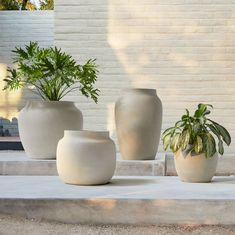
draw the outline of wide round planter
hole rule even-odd
[[[86,185],[95,185],[104,184],[108,183],[114,174],[116,166],[116,151],[114,142],[109,138],[109,132],[78,131],[64,131],[64,137],[59,141],[57,149],[57,170],[60,177],[64,182],[69,184]]]
[[[200,183],[204,183],[211,182],[212,179],[215,174],[217,166],[218,159],[218,155],[217,153],[213,156],[209,158],[205,158],[205,154],[193,155],[192,156],[190,152],[187,156],[183,155],[182,151],[177,151],[175,154],[174,159],[176,171],[180,179],[185,182]]]
[[[68,129],[75,130],[81,130],[83,126],[83,119],[81,111],[77,109],[73,102],[63,101],[29,101],[26,105],[20,112],[18,121],[20,138],[26,153],[29,157],[37,159],[56,159],[56,150],[58,142],[63,136],[64,130]]]
[[[162,118],[162,104],[156,93],[156,89],[129,89],[125,91],[123,96],[118,99],[115,106],[115,118],[117,134],[121,155],[124,160],[151,160],[155,159],[158,148],[161,130]]]

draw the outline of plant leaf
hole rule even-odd
[[[199,118],[202,116],[208,115],[210,112],[211,111],[207,110],[207,107],[209,107],[213,108],[213,106],[209,104],[204,104],[200,103],[198,106],[198,109],[195,111],[194,116],[194,117]]]
[[[189,143],[191,133],[190,129],[186,129],[182,132],[181,139],[181,143],[180,143],[182,151],[183,150],[185,150]]]
[[[231,137],[228,131],[221,125],[209,119],[208,120],[212,122],[218,131],[222,138],[225,143],[229,146],[231,142]]]
[[[220,139],[220,133],[217,129],[213,124],[206,124],[207,128],[208,126],[210,130]]]
[[[221,155],[225,154],[224,153],[223,141],[220,139],[218,143],[218,150]]]
[[[162,134],[162,140],[166,135],[171,134],[174,132],[175,128],[176,127],[169,127],[171,128],[167,128]]]
[[[199,108],[195,111],[194,116],[198,118],[203,115],[204,112],[206,111],[207,107],[205,104],[199,104],[198,107]]]
[[[162,140],[163,140],[163,146],[164,150],[168,150],[167,149],[170,144],[171,140],[171,134],[170,132],[167,136],[166,134]]]
[[[180,138],[181,134],[180,133],[176,133],[172,138],[171,144],[170,147],[173,152],[176,152],[180,147]]]
[[[202,138],[199,136],[197,136],[196,139],[194,146],[194,149],[197,154],[201,153],[203,149],[203,147]]]
[[[205,137],[204,141],[203,139],[205,146],[205,153],[206,157],[211,157],[215,154],[216,150],[216,145],[214,137],[209,133],[208,132],[205,136],[204,134]]]

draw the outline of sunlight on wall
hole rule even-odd
[[[18,115],[18,108],[17,108],[21,100],[22,96],[22,91],[18,90],[18,91],[5,91],[1,90],[3,89],[5,84],[3,80],[7,75],[7,68],[6,64],[4,64],[0,63],[0,106],[0,117],[9,119],[10,121],[13,117],[17,117]]]
[[[153,88],[157,89],[157,93],[163,103],[163,124],[162,129],[170,126],[179,118],[186,107],[191,110],[195,109],[198,103],[211,103],[215,107],[213,111],[212,117],[226,126],[230,132],[233,138],[235,138],[235,125],[233,120],[235,113],[234,105],[235,97],[235,68],[235,52],[234,47],[235,15],[230,5],[223,5],[211,2],[210,4],[202,4],[192,3],[179,0],[177,4],[173,4],[172,1],[140,1],[130,0],[128,1],[108,0],[107,40],[115,55],[115,59],[118,59],[121,68],[124,72],[123,77],[129,79],[128,85],[132,87]],[[108,128],[113,131],[112,117],[110,109],[107,114],[108,122]],[[229,149],[230,153],[235,152],[235,146],[233,143]],[[112,108],[112,104],[108,104],[108,109]],[[118,75],[117,80],[121,75],[115,71]],[[212,12],[213,7],[217,10]]]
[[[115,131],[115,119],[114,115],[115,117],[114,112],[115,104],[108,104],[107,107],[108,112],[107,117],[108,118],[107,123],[107,130],[109,131],[111,138],[114,135]]]

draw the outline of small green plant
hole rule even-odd
[[[97,102],[99,90],[93,87],[97,79],[98,70],[94,60],[89,60],[83,65],[78,65],[73,58],[56,47],[44,48],[40,48],[37,42],[30,42],[30,44],[26,45],[24,49],[16,47],[13,51],[15,55],[13,62],[18,64],[18,68],[16,69],[8,67],[9,76],[3,80],[7,83],[4,89],[8,89],[12,90],[24,87],[34,88],[33,90],[45,100],[57,101],[61,100],[64,96],[73,91],[78,90],[85,96],[91,98],[96,102]]]
[[[31,1],[27,0],[0,0],[0,10],[30,10],[28,11],[37,10],[53,10],[54,8],[54,0],[39,0],[35,3],[31,3]]]
[[[197,110],[195,111],[193,116],[191,116],[187,108],[186,110],[186,114],[183,115],[180,120],[176,122],[174,126],[167,129],[163,132],[162,137],[164,150],[170,148],[172,152],[176,152],[179,150],[183,151],[185,157],[188,153],[197,154],[205,153],[205,157],[211,157],[217,152],[215,137],[217,137],[218,151],[222,156],[224,152],[223,142],[230,146],[231,138],[229,132],[222,126],[216,122],[206,117],[212,112],[208,109],[213,108],[213,106],[209,104],[199,104]]]
[[[11,0],[0,0],[0,10],[19,10],[20,6],[18,2]]]

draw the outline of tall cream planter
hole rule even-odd
[[[213,176],[215,175],[217,166],[218,158],[218,154],[216,153],[213,157],[207,158],[206,159],[205,154],[193,155],[190,153],[186,156],[183,155],[182,151],[178,150],[175,154],[174,158],[175,166],[177,173],[181,180],[187,182],[193,182],[204,183],[209,182],[211,181]]]
[[[154,160],[157,152],[160,138],[161,127],[162,121],[162,104],[156,93],[156,90],[152,89],[129,89],[125,91],[123,96],[118,99],[115,106],[115,118],[118,140],[121,154],[123,159],[128,160]]]
[[[60,177],[64,182],[69,184],[88,185],[95,185],[104,184],[108,183],[114,174],[115,169],[116,165],[116,154],[115,145],[113,141],[109,138],[109,132],[78,131],[64,131],[64,137],[59,141],[57,149],[57,170]]]
[[[77,130],[81,130],[83,126],[83,119],[81,111],[77,109],[73,102],[63,101],[29,101],[24,108],[20,111],[19,118],[19,132],[22,143],[26,153],[29,157],[37,159],[56,159],[56,150],[58,142],[62,137],[65,129]]]

